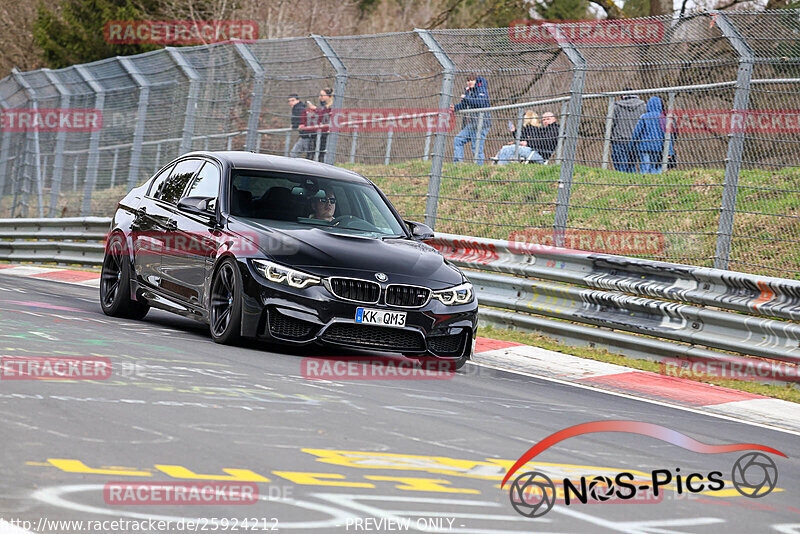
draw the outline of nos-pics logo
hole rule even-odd
[[[635,481],[635,474],[628,472],[617,473],[613,478],[606,476],[582,476],[576,480],[565,478],[561,480],[561,492],[553,480],[544,473],[537,471],[524,472],[514,479],[509,490],[511,505],[521,515],[532,518],[543,516],[560,500],[565,505],[612,502],[623,502],[642,498],[642,494],[657,499],[663,495],[663,489],[672,483],[678,495],[722,490],[725,486],[722,471],[697,472],[681,472],[680,468],[651,470],[649,481]],[[764,451],[760,452],[748,452],[737,459],[731,470],[731,479],[733,486],[742,496],[755,499],[768,495],[776,488],[778,472],[775,462],[763,452],[786,457],[782,452],[763,445],[755,444],[710,445],[699,442],[681,433],[656,424],[633,421],[600,421],[577,425],[560,431],[542,440],[530,449],[512,466],[501,483],[502,488],[517,471],[539,454],[556,443],[575,436],[599,432],[623,432],[650,436],[694,452],[704,454],[719,454],[740,451]]]

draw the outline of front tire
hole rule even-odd
[[[100,293],[101,308],[106,315],[134,319],[141,319],[149,312],[149,305],[143,302],[135,301],[130,298],[130,263],[125,253],[124,238],[119,234],[114,234],[109,241],[105,252],[101,274]]]
[[[241,275],[235,261],[230,258],[225,258],[220,264],[212,281],[209,314],[210,333],[214,341],[221,344],[232,344],[240,339],[241,326],[242,292],[243,285]]]

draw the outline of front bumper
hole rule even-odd
[[[321,285],[298,289],[266,281],[245,261],[239,261],[243,283],[242,336],[259,338],[292,345],[320,344],[347,348],[394,352],[417,356],[427,355],[445,359],[452,359],[471,355],[477,324],[477,301],[457,306],[446,306],[433,298],[422,308],[408,308],[385,305],[381,302],[374,304],[362,304],[337,298]],[[406,325],[402,328],[358,324],[354,322],[357,307],[364,307],[406,312]]]

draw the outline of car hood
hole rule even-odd
[[[320,276],[351,276],[373,280],[375,273],[380,272],[387,274],[390,283],[404,283],[430,286],[435,290],[462,283],[462,276],[459,270],[447,262],[439,252],[424,243],[408,239],[380,239],[331,233],[316,227],[284,229],[272,227],[257,220],[237,218],[235,223],[230,226],[230,230],[243,235],[254,242],[265,255],[276,262]]]

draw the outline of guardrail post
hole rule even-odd
[[[99,153],[100,129],[94,129],[90,134],[89,150],[87,158],[87,171],[84,189],[83,199],[80,212],[81,216],[86,216],[90,214],[91,208],[91,199],[93,191],[96,185],[99,165]],[[94,78],[86,66],[82,65],[75,66],[76,71],[95,93],[95,108],[102,112],[104,110],[105,90]]]
[[[265,72],[251,50],[243,42],[235,42],[234,47],[237,52],[244,62],[252,72],[254,77],[253,96],[249,112],[248,127],[245,144],[245,149],[250,151],[255,150],[257,133],[263,95]]]
[[[556,41],[573,66],[573,73],[568,104],[568,111],[564,126],[563,149],[556,205],[554,225],[556,246],[564,247],[564,235],[568,222],[568,213],[579,129],[581,118],[583,90],[587,63],[583,56],[573,44],[567,40],[562,31],[556,26],[551,26],[559,35]]]
[[[666,116],[664,145],[662,150],[661,167],[662,172],[668,171],[669,151],[672,140],[672,129],[676,92],[670,91],[668,97],[668,102]]]
[[[194,134],[197,103],[199,88],[200,76],[196,71],[188,62],[178,49],[171,47],[165,48],[172,59],[189,81],[189,87],[184,118],[183,133],[180,149],[181,155],[192,150],[192,138]]]
[[[730,131],[729,140],[726,160],[725,181],[722,198],[718,235],[714,260],[714,268],[728,270],[739,177],[744,143],[744,131]],[[749,99],[754,59],[754,52],[732,23],[727,17],[725,13],[712,11],[719,29],[739,55],[739,64],[732,111],[734,114],[748,111],[749,106]]]
[[[333,104],[331,111],[333,113],[343,107],[343,102],[347,78],[346,69],[344,64],[325,38],[324,36],[312,34],[311,36],[324,55],[336,72],[335,79]],[[331,128],[328,134],[325,152],[324,162],[333,165],[335,161],[338,136],[338,132]]]
[[[443,114],[450,113],[451,96],[454,83],[455,65],[433,36],[428,30],[414,29],[415,32],[435,57],[442,68],[442,83],[438,107],[438,111],[431,162],[431,167],[424,219],[425,224],[434,229],[436,220],[444,157],[447,138],[447,131],[438,126],[443,123]]]
[[[48,217],[57,217],[58,198],[60,193],[63,178],[64,164],[64,151],[67,131],[60,129],[57,134],[53,164],[50,198]],[[60,97],[59,104],[60,108],[69,108],[70,104],[70,92],[61,82],[55,73],[49,69],[42,69],[43,73],[59,93]]]
[[[139,95],[136,120],[131,151],[130,164],[127,182],[128,190],[133,188],[137,185],[141,158],[143,137],[146,122],[149,99],[150,88],[150,84],[130,59],[123,57],[117,57],[117,60],[132,79],[139,87]]]
[[[604,139],[601,168],[604,170],[608,169],[611,158],[611,145],[612,141],[611,138],[613,126],[613,116],[615,100],[615,96],[610,96],[608,102],[607,113],[606,118]]]
[[[34,154],[34,165],[36,177],[37,196],[38,206],[38,217],[44,216],[42,175],[39,132],[38,127],[31,127],[28,131],[26,135],[31,141],[33,145]],[[12,75],[17,82],[25,91],[32,105],[34,111],[38,110],[38,97],[30,85],[21,74],[16,67],[12,69]],[[27,195],[23,195],[23,199],[24,215],[27,216]],[[27,194],[27,189],[23,191]]]

